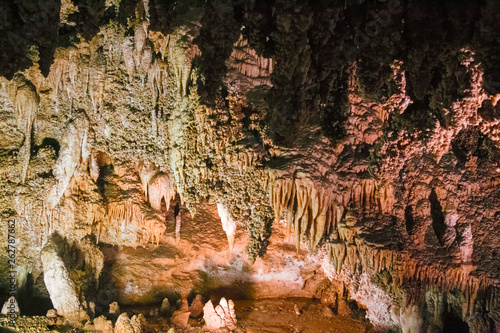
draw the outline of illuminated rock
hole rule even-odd
[[[45,285],[49,293],[53,305],[59,314],[71,320],[78,321],[80,318],[80,303],[74,282],[72,281],[66,268],[62,260],[59,256],[53,243],[50,239],[43,248],[42,253],[42,259]]]
[[[16,298],[13,296],[11,296],[4,304],[1,311],[1,314],[4,315],[8,316],[9,314],[12,315],[19,315],[20,313],[19,307]]]

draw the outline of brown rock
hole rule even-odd
[[[46,317],[49,318],[57,318],[57,311],[55,309],[51,309],[47,311]]]
[[[203,309],[204,313],[203,318],[205,322],[205,328],[209,330],[215,330],[220,328],[224,326],[222,319],[216,312],[211,301],[208,301],[205,305]]]
[[[181,303],[180,307],[180,311],[187,312],[189,311],[189,305],[188,300],[184,298]]]
[[[332,288],[328,288],[323,291],[321,298],[321,303],[332,308],[335,308],[337,304],[338,300],[338,293]]]
[[[323,309],[323,316],[327,318],[333,318],[334,316],[333,310],[328,306],[325,306]]]
[[[201,295],[198,294],[193,301],[189,309],[190,313],[191,313],[191,317],[196,318],[200,316],[203,312],[203,308],[204,306]]]
[[[112,302],[109,306],[109,313],[112,314],[119,314],[120,312],[119,306],[117,302]]]
[[[174,325],[180,328],[187,328],[189,316],[190,316],[190,312],[189,311],[185,311],[179,310],[173,313],[172,318],[171,320]]]
[[[345,299],[343,298],[339,298],[338,301],[338,308],[337,313],[340,315],[349,316],[351,315],[351,311]]]
[[[145,317],[140,318],[141,314],[139,316],[135,315],[131,318],[130,323],[134,331],[134,333],[141,333],[144,329],[144,322],[141,320]]]
[[[135,333],[133,326],[132,328],[131,322],[127,314],[128,313],[122,313],[118,318],[115,325],[114,332],[115,333]]]
[[[64,317],[58,317],[56,320],[56,321],[55,325],[57,326],[61,326],[65,325],[66,321],[65,321]]]
[[[101,333],[113,333],[113,326],[111,321],[106,319],[104,316],[100,316],[100,317],[94,319],[94,324],[95,330]]]

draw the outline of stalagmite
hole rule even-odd
[[[181,216],[179,213],[176,217],[176,221],[175,232],[176,243],[179,243],[180,241],[181,235],[180,237],[181,223]]]
[[[203,309],[204,314],[203,318],[205,322],[205,328],[209,330],[216,330],[224,326],[224,323],[222,318],[217,314],[213,305],[211,301],[209,300],[205,305]]]
[[[125,313],[120,314],[116,322],[114,330],[115,333],[134,333],[134,329],[131,324],[131,322],[127,314],[128,313],[123,312]]]
[[[2,308],[1,313],[2,315],[9,316],[9,318],[12,318],[12,316],[18,316],[20,313],[19,307],[16,298],[12,295],[4,304]]]
[[[77,321],[79,319],[80,309],[80,303],[74,282],[72,281],[66,268],[62,260],[57,253],[55,246],[50,238],[42,249],[42,259],[44,275],[44,281],[50,296],[53,306],[57,309],[58,313],[71,320]]]
[[[226,209],[223,204],[217,204],[218,212],[219,216],[221,219],[223,229],[225,232],[227,236],[230,251],[234,250],[233,249],[235,237],[236,227],[236,222],[231,218],[229,213]]]

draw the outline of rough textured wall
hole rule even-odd
[[[347,281],[350,297],[368,308],[368,317],[379,327],[400,326],[403,330],[442,329],[450,320],[461,319],[476,333],[500,328],[498,292],[500,237],[498,231],[500,205],[498,153],[499,133],[497,41],[498,4],[487,2],[347,1],[337,5],[326,0],[308,4],[303,1],[214,1],[206,3],[134,0],[110,1],[65,0],[33,5],[18,0],[2,5],[2,25],[8,33],[2,34],[0,108],[2,217],[18,221],[18,280],[22,285],[29,275],[35,279],[43,272],[41,252],[48,239],[56,237],[59,251],[82,295],[100,278],[103,244],[135,247],[159,243],[166,229],[164,221],[171,201],[177,195],[194,216],[202,202],[222,205],[230,218],[248,230],[247,259],[251,263],[266,253],[274,222],[285,220],[297,244],[329,258],[323,267],[332,279]],[[386,312],[376,309],[383,302]]]

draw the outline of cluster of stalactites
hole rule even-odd
[[[240,38],[235,44],[231,55],[226,64],[228,68],[229,78],[233,78],[232,71],[234,71],[240,74],[238,77],[244,79],[249,86],[267,85],[271,86],[270,76],[273,70],[274,63],[272,58],[266,58],[257,54],[255,50],[249,47],[247,40],[240,36]]]
[[[314,249],[326,233],[328,235],[337,228],[348,206],[352,204],[359,207],[370,209],[377,209],[383,213],[392,211],[394,200],[392,185],[378,186],[374,180],[362,180],[353,186],[350,190],[340,194],[335,193],[330,189],[317,185],[314,181],[299,174],[289,177],[283,172],[274,170],[270,172],[265,182],[270,198],[270,204],[274,208],[276,220],[280,220],[284,213],[290,234],[293,225],[295,233],[295,240],[298,251],[301,240],[308,238],[310,249]]]
[[[94,273],[94,277],[96,282],[96,286],[98,287],[99,277],[104,265],[104,256],[97,246],[91,242],[88,238],[85,238],[79,242],[78,245],[79,248],[83,254],[83,258],[85,263],[85,269],[90,271]]]
[[[367,244],[360,238],[355,238],[354,241],[344,238],[339,234],[342,237],[334,242],[325,244],[329,260],[337,274],[347,267],[351,272],[360,271],[372,274],[377,274],[384,270],[390,271],[392,275],[394,284],[398,286],[403,285],[404,281],[413,280],[420,281],[430,287],[435,287],[448,292],[456,288],[460,290],[465,298],[463,305],[463,318],[471,315],[474,309],[474,305],[479,292],[487,287],[489,283],[469,274],[474,269],[469,265],[452,268],[446,268],[430,265],[423,265],[418,260],[410,258],[404,258],[401,254],[391,250],[376,248]]]
[[[166,230],[166,226],[157,217],[148,218],[144,208],[130,199],[124,201],[108,203],[104,209],[100,205],[95,205],[92,213],[93,223],[96,227],[97,243],[99,241],[105,229],[112,230],[120,230],[122,225],[125,227],[130,224],[134,223],[138,226],[144,228],[146,235],[142,243],[144,244],[150,241],[155,244],[158,245],[161,238]]]

